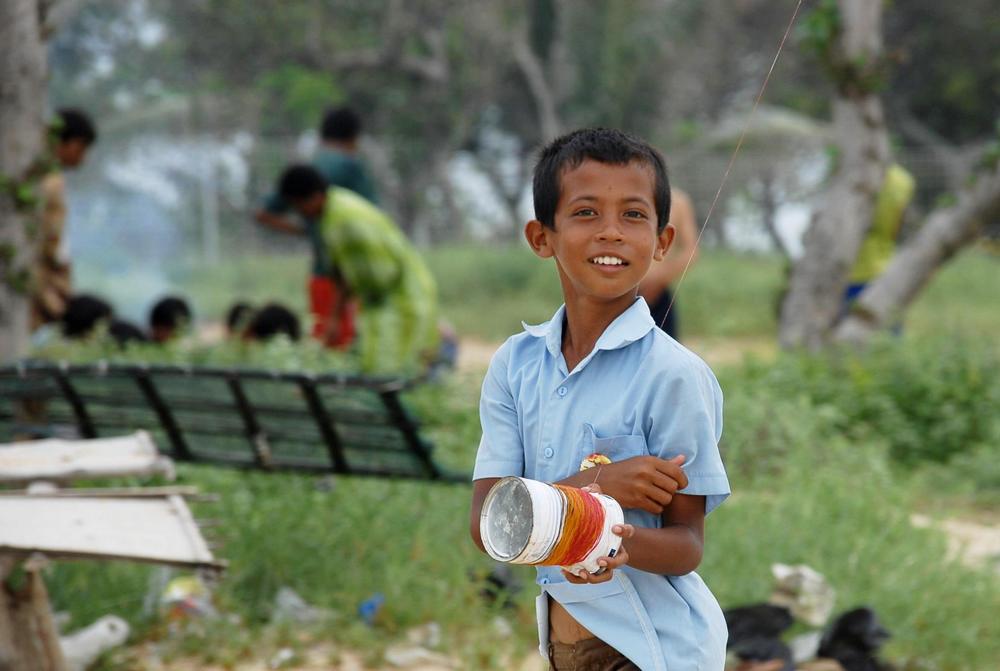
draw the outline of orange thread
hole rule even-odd
[[[604,523],[604,508],[596,496],[577,488],[558,485],[552,485],[564,494],[566,505],[560,536],[555,546],[546,558],[537,564],[542,565],[554,565],[569,566],[583,561],[596,546],[602,535]]]

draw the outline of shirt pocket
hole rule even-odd
[[[581,461],[593,453],[601,454],[607,457],[613,462],[619,462],[637,456],[644,456],[649,454],[645,436],[640,434],[633,434],[602,437],[598,437],[592,424],[586,423],[584,427],[584,437],[580,457]]]

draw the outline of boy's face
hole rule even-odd
[[[296,211],[302,216],[307,219],[315,220],[321,217],[325,208],[326,196],[324,192],[318,191],[310,196],[293,201],[292,204]]]
[[[56,158],[62,167],[71,169],[79,167],[84,161],[90,145],[79,138],[75,138],[60,142],[56,145],[55,152]]]
[[[654,193],[655,177],[651,168],[635,161],[625,165],[606,164],[587,159],[580,166],[563,172],[560,182],[560,198],[556,209],[554,230],[546,227],[536,220],[527,223],[525,234],[535,253],[542,257],[555,257],[567,303],[579,296],[603,302],[634,298],[638,284],[645,276],[653,260],[661,260],[673,238],[674,228],[669,224],[658,234]]]

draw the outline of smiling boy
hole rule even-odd
[[[480,549],[479,518],[485,495],[499,478],[511,475],[601,490],[623,505],[626,524],[614,528],[623,538],[622,551],[597,574],[572,575],[556,567],[537,568],[540,649],[554,669],[636,669],[717,671],[723,669],[727,631],[720,607],[695,571],[704,551],[704,517],[729,495],[729,485],[717,446],[722,427],[722,395],[715,377],[703,361],[655,327],[646,304],[636,290],[654,260],[663,258],[675,234],[668,222],[670,190],[663,158],[645,142],[611,129],[585,129],[559,138],[543,150],[534,177],[535,218],[525,226],[526,239],[538,257],[555,259],[565,301],[550,321],[510,338],[495,354],[483,385],[481,400],[482,439],[477,456],[470,531]],[[581,472],[581,463],[596,452],[612,463]]]

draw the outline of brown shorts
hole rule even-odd
[[[551,671],[639,671],[639,668],[626,657],[605,642],[597,638],[587,638],[572,644],[566,644],[553,642],[549,643],[549,658]]]

